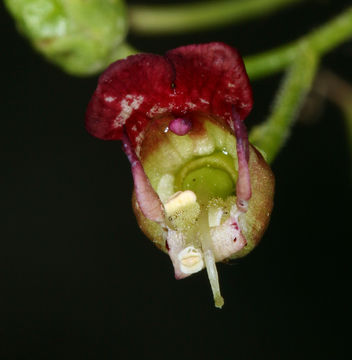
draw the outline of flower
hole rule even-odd
[[[165,56],[140,54],[115,62],[101,76],[96,90],[88,106],[86,118],[86,128],[91,134],[101,139],[122,140],[124,148],[131,165],[134,182],[133,206],[140,228],[158,247],[169,255],[173,264],[176,278],[184,278],[206,267],[217,308],[224,304],[220,293],[216,263],[246,255],[260,240],[268,224],[273,204],[274,180],[273,174],[258,150],[249,144],[246,130],[243,121],[252,108],[252,93],[247,75],[241,58],[236,50],[220,42],[181,47],[167,52]]]

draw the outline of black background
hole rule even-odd
[[[291,137],[273,165],[277,181],[275,207],[270,226],[258,248],[246,258],[229,265],[218,265],[225,305],[222,311],[214,308],[210,288],[204,271],[182,281],[174,280],[171,262],[146,239],[137,227],[130,205],[132,182],[128,163],[118,142],[105,142],[92,138],[84,130],[84,110],[96,85],[96,77],[86,79],[70,77],[45,61],[16,31],[12,20],[1,5],[1,136],[1,197],[2,219],[0,245],[0,359],[102,359],[131,358],[138,354],[141,358],[165,358],[304,359],[346,359],[349,345],[347,314],[349,309],[348,292],[351,285],[348,246],[351,240],[350,182],[351,162],[341,114],[334,105],[326,103],[318,116],[297,123]],[[220,40],[236,46],[244,56],[293,40],[339,13],[350,1],[307,1],[307,3],[246,24],[182,36],[155,37],[129,36],[129,42],[143,51],[162,53],[170,48],[190,43]],[[253,83],[255,107],[247,122],[248,126],[265,118],[282,75],[276,75]],[[352,43],[348,42],[323,58],[322,65],[351,81]]]

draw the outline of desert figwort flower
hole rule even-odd
[[[96,90],[89,104],[86,117],[86,128],[92,134],[100,139],[121,140],[131,165],[134,182],[133,207],[141,230],[162,250],[169,254],[174,267],[176,279],[184,278],[206,267],[217,308],[223,305],[215,262],[244,256],[258,243],[268,224],[273,204],[274,178],[270,169],[258,151],[249,142],[243,121],[252,108],[252,93],[241,57],[236,50],[222,43],[183,46],[167,52],[165,56],[139,54],[114,63],[101,76]]]

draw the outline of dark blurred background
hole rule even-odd
[[[0,359],[78,359],[163,358],[301,359],[347,359],[349,344],[347,315],[350,307],[348,296],[351,285],[350,256],[346,249],[351,241],[351,166],[343,119],[338,108],[329,102],[317,110],[317,116],[302,116],[294,127],[291,137],[273,165],[277,181],[275,207],[270,226],[258,248],[247,257],[230,265],[218,265],[225,306],[221,311],[214,308],[210,287],[204,271],[182,281],[174,280],[171,262],[148,241],[138,228],[130,206],[132,182],[129,166],[118,142],[99,141],[86,133],[84,126],[85,108],[96,85],[97,78],[75,78],[65,74],[38,55],[15,29],[12,19],[0,4],[2,46],[1,147],[1,194],[2,220],[0,240]],[[276,14],[242,24],[185,36],[151,37],[129,36],[130,43],[144,51],[160,53],[177,46],[199,42],[224,41],[238,48],[243,55],[252,54],[297,38],[342,11],[351,1],[316,0],[283,10]],[[248,126],[265,118],[281,78],[281,74],[253,82],[255,107],[247,122]],[[322,66],[333,71],[348,81],[352,81],[352,43],[348,42],[330,53],[322,59]]]

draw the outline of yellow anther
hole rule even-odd
[[[178,259],[180,262],[180,268],[183,273],[187,274],[191,274],[199,271],[203,268],[204,264],[201,251],[197,249],[192,246],[189,246],[181,251],[178,255]]]
[[[170,197],[168,201],[164,204],[166,214],[173,214],[179,210],[181,210],[191,205],[195,204],[197,199],[195,193],[189,190],[185,190],[187,191],[181,191],[177,192]]]

